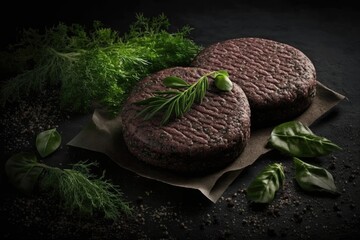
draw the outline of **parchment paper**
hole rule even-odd
[[[104,153],[120,166],[126,169],[134,172],[142,176],[176,186],[196,189],[200,191],[210,200],[215,203],[241,172],[246,167],[254,163],[260,156],[268,151],[265,147],[270,134],[273,127],[256,130],[251,133],[251,137],[246,147],[241,155],[230,165],[223,169],[209,175],[194,177],[185,176],[173,173],[147,164],[137,159],[129,153],[123,140],[121,132],[121,120],[117,118],[110,120],[104,117],[96,110],[93,115],[92,120],[83,130],[68,143],[69,146],[77,147],[87,149],[93,151]],[[317,119],[332,108],[344,98],[344,96],[326,87],[318,82],[317,89],[317,94],[311,106],[300,116],[296,119],[309,126]]]

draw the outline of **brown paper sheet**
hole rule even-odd
[[[151,166],[137,159],[129,153],[122,138],[121,131],[121,122],[118,118],[110,120],[105,118],[97,111],[95,111],[92,118],[92,122],[68,143],[69,146],[77,147],[99,152],[104,153],[119,165],[124,168],[144,177],[181,187],[196,189],[200,191],[210,200],[215,203],[241,172],[246,167],[254,163],[260,156],[268,151],[265,146],[273,127],[256,130],[252,132],[251,137],[243,153],[229,166],[214,173],[204,176],[192,177],[180,175],[161,169]],[[300,121],[306,125],[310,125],[317,119],[332,108],[345,97],[329,89],[320,83],[317,84],[317,94],[312,104],[307,111],[296,119]]]

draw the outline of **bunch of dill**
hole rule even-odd
[[[47,87],[60,88],[60,102],[64,110],[75,112],[89,112],[95,105],[104,107],[114,114],[120,111],[122,103],[137,81],[143,77],[155,71],[172,66],[188,65],[196,54],[200,51],[200,47],[187,37],[191,29],[185,26],[176,33],[169,33],[167,29],[170,25],[168,19],[163,15],[152,18],[147,18],[139,14],[136,21],[130,27],[130,31],[122,37],[115,31],[109,28],[105,28],[100,22],[94,22],[92,29],[88,30],[78,24],[66,25],[61,23],[41,33],[37,30],[32,29],[24,30],[20,40],[17,44],[11,46],[8,52],[1,53],[0,69],[15,74],[1,87],[0,98],[0,104],[4,105],[8,102],[16,101],[25,96],[38,93]]]

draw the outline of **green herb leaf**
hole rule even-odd
[[[163,81],[163,83],[166,87],[175,88],[182,88],[190,86],[190,84],[186,82],[186,81],[181,78],[173,76],[168,76],[170,77],[166,77]]]
[[[61,136],[57,131],[56,129],[51,129],[42,132],[37,135],[36,140],[36,147],[39,153],[42,157],[46,157],[52,153],[60,146],[61,142]]]
[[[252,201],[258,203],[267,203],[271,202],[274,198],[276,191],[283,185],[285,177],[283,168],[281,164],[275,163],[269,165],[257,175],[257,177],[253,180],[249,186],[246,191],[247,193],[247,198]]]
[[[40,187],[44,190],[50,191],[55,197],[59,197],[63,205],[70,213],[77,212],[85,216],[92,216],[95,211],[103,213],[105,218],[115,220],[120,217],[121,213],[131,214],[132,210],[122,197],[122,193],[119,188],[119,187],[104,179],[104,174],[100,178],[90,173],[90,167],[98,165],[94,163],[79,162],[70,169],[63,169],[48,167],[46,173],[42,179]]]
[[[186,89],[182,91],[160,91],[154,92],[155,96],[139,101],[134,104],[139,105],[145,105],[145,108],[141,110],[137,116],[140,116],[144,118],[144,120],[148,120],[155,116],[158,112],[164,112],[163,118],[161,124],[165,124],[169,121],[172,116],[179,117],[183,116],[186,112],[190,110],[191,106],[196,102],[201,103],[209,87],[208,76],[225,76],[224,70],[219,70],[208,73],[200,77],[197,82],[190,85],[184,80],[180,78],[172,76],[165,78],[163,82],[168,87],[181,87]]]
[[[328,192],[334,194],[338,194],[334,181],[333,177],[326,169],[322,168],[306,163],[295,157],[293,159],[296,169],[296,178],[295,176],[297,182],[301,188],[307,191],[323,191]]]
[[[43,173],[43,168],[39,164],[35,155],[28,153],[19,153],[14,155],[6,162],[5,167],[5,171],[10,182],[14,187],[23,193],[30,195],[33,191],[38,181],[39,177]]]
[[[326,155],[336,150],[341,150],[341,148],[326,138],[315,135],[308,127],[304,126],[301,122],[296,121],[292,121],[281,124],[274,128],[272,132],[268,143],[270,147],[272,147],[282,152],[291,156],[300,157],[314,157]]]
[[[231,91],[233,87],[233,83],[232,82],[227,75],[219,74],[217,75],[216,76],[214,80],[215,84],[215,85],[219,90],[226,91]]]

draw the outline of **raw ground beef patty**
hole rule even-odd
[[[231,92],[221,92],[214,86],[213,79],[209,78],[210,86],[202,103],[193,105],[189,111],[183,117],[171,120],[161,127],[162,114],[158,114],[153,118],[146,121],[136,115],[144,106],[134,105],[135,102],[151,97],[154,91],[169,90],[161,83],[166,76],[175,76],[180,77],[191,83],[195,82],[203,75],[210,71],[198,68],[187,68],[177,67],[160,71],[140,81],[131,93],[124,105],[121,115],[123,123],[123,131],[124,139],[131,153],[139,159],[156,166],[184,173],[205,172],[214,171],[224,167],[235,160],[242,151],[250,136],[250,110],[247,98],[241,88],[235,84]]]
[[[192,66],[213,70],[223,69],[228,70],[231,80],[240,85],[248,98],[251,110],[251,121],[252,126],[259,127],[271,125],[289,120],[299,115],[309,107],[315,94],[316,84],[316,74],[314,66],[310,60],[300,51],[288,45],[270,40],[255,38],[239,38],[225,41],[211,45],[203,50],[194,60]]]

